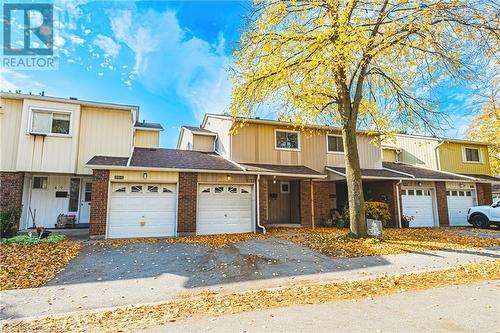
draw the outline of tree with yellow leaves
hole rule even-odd
[[[301,130],[305,124],[320,123],[339,126],[342,131],[345,159],[351,234],[357,237],[367,236],[360,164],[356,141],[356,132],[359,125],[385,132],[410,128],[438,129],[441,115],[428,97],[431,87],[442,78],[464,74],[475,55],[498,56],[499,26],[498,6],[494,1],[452,0],[419,1],[391,0],[327,0],[295,1],[270,0],[254,2],[235,56],[231,110],[232,116],[249,116],[261,105],[280,105],[279,118],[290,122]]]
[[[500,87],[497,85],[499,80],[495,80],[490,88],[491,93],[484,105],[481,113],[475,117],[467,130],[466,135],[468,139],[485,142],[489,143],[488,152],[491,171],[492,175],[500,175]]]

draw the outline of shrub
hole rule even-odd
[[[18,210],[13,208],[14,209],[11,209],[0,212],[0,236],[3,238],[11,237],[15,235],[16,233],[18,217]]]
[[[65,239],[65,235],[49,235],[48,237],[41,239],[37,239],[39,238],[35,236],[31,237],[28,235],[20,235],[13,237],[1,240],[2,245],[3,244],[8,244],[29,245],[33,245],[43,243],[52,243],[52,244],[61,242]]]
[[[389,208],[388,204],[383,202],[367,201],[365,204],[365,210],[366,218],[371,219],[377,220],[381,221],[384,228],[389,223],[391,218],[390,215]],[[349,210],[346,206],[343,213],[345,221],[349,221]]]

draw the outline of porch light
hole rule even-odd
[[[143,179],[147,179],[147,175],[148,176],[146,171],[145,173],[144,171],[143,175]]]
[[[274,176],[273,179],[273,184],[276,184],[277,180],[276,182],[276,176]]]
[[[229,175],[226,176],[227,181],[230,181],[231,180],[231,176]]]
[[[418,186],[421,187],[422,186],[422,182],[418,182]]]
[[[466,186],[462,183],[459,184],[460,188],[464,188]]]

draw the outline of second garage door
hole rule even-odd
[[[198,191],[198,209],[197,234],[213,234],[236,233],[244,233],[253,231],[252,194],[253,185],[210,185],[200,184]]]
[[[130,184],[114,183],[111,188],[108,230],[108,238],[160,237],[171,236],[175,236],[176,208],[176,184],[144,184],[134,183]]]
[[[446,190],[448,207],[449,224],[452,226],[467,226],[471,225],[467,222],[467,213],[469,208],[475,206],[475,190]]]
[[[432,190],[431,189],[413,188],[409,188],[401,190],[403,214],[415,218],[410,223],[410,227],[434,227],[435,225]]]

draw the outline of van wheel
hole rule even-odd
[[[485,216],[481,215],[477,215],[472,218],[472,223],[474,227],[479,228],[488,228],[489,226],[489,222],[487,218]]]

